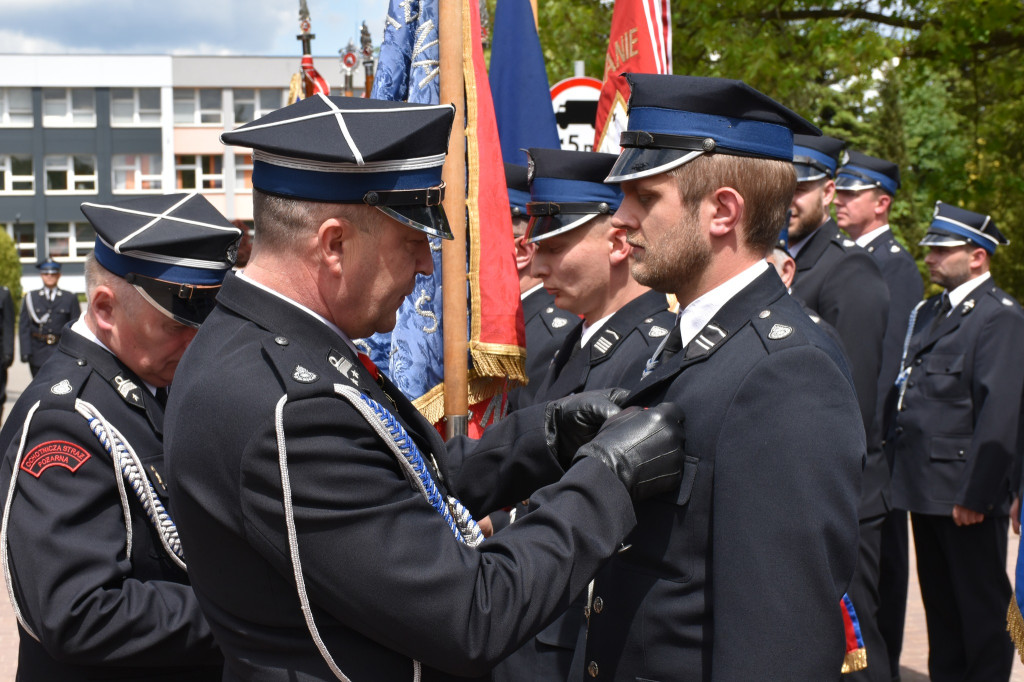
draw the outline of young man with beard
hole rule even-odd
[[[909,343],[901,364],[900,386],[886,445],[893,450],[893,494],[895,507],[910,511],[921,591],[929,634],[929,674],[934,682],[996,682],[1011,677],[1012,645],[1006,634],[1005,614],[1012,590],[1006,574],[1008,512],[1019,483],[1011,473],[1017,471],[1024,367],[1019,358],[1024,338],[1024,316],[1018,303],[994,284],[988,268],[998,246],[1008,243],[989,216],[937,201],[933,220],[921,244],[930,248],[925,260],[932,280],[945,291],[921,303],[913,312]]]
[[[818,134],[817,128],[773,100],[737,81],[681,76],[626,74],[632,89],[628,129],[621,137],[622,152],[607,181],[622,183],[624,198],[612,224],[627,231],[633,277],[644,286],[677,295],[682,313],[650,362],[628,404],[649,405],[671,400],[687,413],[683,482],[678,493],[656,497],[638,506],[639,525],[594,581],[585,646],[577,649],[575,674],[614,680],[821,680],[837,678],[846,651],[838,603],[855,569],[860,471],[865,445],[853,387],[840,351],[801,309],[763,257],[778,238],[795,186],[792,133]],[[794,415],[799,427],[781,424],[778,414]]]
[[[910,313],[923,296],[922,278],[913,258],[894,237],[889,227],[889,213],[900,183],[899,166],[886,160],[851,151],[836,177],[835,207],[837,224],[874,258],[880,269],[890,295],[890,303],[882,356],[876,410],[878,427],[885,429],[886,399],[890,396],[897,376]],[[907,516],[905,510],[891,509],[882,525],[878,596],[878,625],[888,653],[891,679],[900,680],[899,664],[904,630],[909,567],[908,560]]]

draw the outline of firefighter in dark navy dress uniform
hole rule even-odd
[[[18,681],[151,680],[220,680],[223,660],[188,582],[186,565],[174,525],[163,454],[165,393],[181,356],[213,304],[213,298],[232,263],[239,232],[202,197],[193,193],[131,199],[107,205],[85,204],[81,207],[97,233],[94,252],[86,261],[87,314],[65,330],[56,351],[16,403],[0,435],[0,486],[5,500],[0,540],[4,576],[19,625]]]
[[[54,352],[65,325],[78,319],[80,315],[80,305],[76,294],[57,288],[61,273],[61,265],[55,261],[49,260],[37,265],[44,286],[37,290],[28,292],[23,300],[19,325],[19,342],[22,361],[28,363],[33,377],[37,374],[40,368]]]
[[[545,625],[583,591],[600,564],[616,551],[635,523],[633,502],[677,488],[681,472],[681,413],[673,406],[623,411],[604,394],[589,393],[515,412],[489,428],[478,443],[459,438],[447,445],[392,383],[352,347],[351,339],[389,330],[417,272],[432,272],[428,235],[452,236],[443,213],[441,171],[455,109],[450,105],[431,106],[317,95],[222,135],[225,143],[254,148],[254,246],[246,271],[226,281],[214,310],[182,361],[168,409],[170,483],[194,589],[226,656],[225,680],[444,680],[488,677],[491,668]],[[522,499],[547,482],[535,495],[542,508],[484,541],[473,518]]]
[[[890,299],[879,377],[876,426],[884,430],[885,404],[897,375],[910,312],[923,297],[923,281],[913,257],[895,238],[889,227],[889,214],[900,179],[899,166],[886,160],[851,151],[836,176],[836,222],[855,242],[876,260],[889,291]],[[881,529],[878,593],[878,629],[885,642],[892,681],[900,679],[899,665],[904,628],[909,565],[908,560],[907,516],[904,510],[889,509]]]
[[[526,337],[526,372],[530,383],[509,392],[509,411],[534,403],[533,396],[542,381],[553,356],[557,351],[566,335],[578,323],[578,317],[556,306],[553,295],[546,291],[540,278],[532,274],[532,263],[536,247],[526,242],[526,232],[528,224],[527,205],[530,199],[527,167],[505,163],[504,168],[512,218],[517,268],[519,279]]]
[[[630,247],[624,230],[611,225],[611,217],[623,198],[617,185],[603,183],[617,158],[614,154],[530,148],[530,192],[528,241],[534,246],[533,271],[555,295],[555,303],[574,314],[576,321],[549,365],[549,369],[534,397],[538,404],[587,390],[636,387],[647,360],[675,321],[663,293],[654,292],[633,280],[629,272]],[[574,649],[583,624],[584,601],[580,601],[496,669],[494,678],[500,682],[522,680],[563,682],[569,674]]]
[[[625,197],[612,223],[627,230],[634,278],[657,291],[674,293],[680,302],[680,318],[652,358],[628,406],[675,402],[686,414],[685,462],[680,490],[638,504],[638,526],[594,580],[585,643],[576,652],[572,679],[677,681],[738,680],[837,680],[845,655],[844,628],[838,604],[854,571],[857,553],[859,482],[866,442],[853,387],[841,352],[801,309],[764,258],[778,238],[795,185],[792,132],[819,133],[814,126],[776,102],[738,81],[682,76],[626,74],[632,88],[628,128],[620,137],[623,150],[607,181],[621,183]],[[798,427],[778,419],[784,414],[800,420]]]
[[[1008,512],[1019,482],[1019,443],[1024,365],[1018,360],[1024,339],[1024,316],[1019,303],[995,285],[988,268],[998,246],[1008,243],[989,216],[938,201],[931,224],[921,244],[930,248],[925,260],[933,282],[944,287],[945,291],[921,303],[912,314],[887,442],[893,456],[893,497],[896,508],[909,510],[929,639],[929,674],[934,682],[1009,680],[1013,648],[1006,631],[1006,613],[1012,590],[1006,574]]]
[[[871,255],[840,232],[836,224],[829,216],[829,206],[835,194],[836,174],[844,143],[832,137],[796,136],[794,140],[794,161],[798,182],[791,208],[792,213],[788,234],[797,268],[791,292],[839,333],[853,375],[867,441],[867,457],[863,476],[858,568],[849,592],[859,618],[868,659],[867,669],[856,673],[852,679],[890,682],[885,642],[878,628],[878,584],[882,525],[891,507],[889,497],[889,468],[882,451],[882,439],[877,407],[880,374],[888,320],[889,291],[878,267]]]

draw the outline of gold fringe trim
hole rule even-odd
[[[1019,609],[1015,593],[1009,604],[1007,615],[1007,630],[1017,650],[1023,664],[1024,662],[1024,619]]]
[[[480,376],[476,370],[470,370],[468,382],[468,404],[472,405],[489,399],[514,387],[518,383],[508,381],[504,376],[500,378],[484,376]],[[445,416],[444,406],[445,398],[443,382],[436,386],[419,398],[413,401],[413,405],[431,424],[435,424]]]
[[[859,671],[867,668],[866,648],[862,647],[855,650],[848,652],[845,656],[841,670],[842,674],[847,674]]]
[[[525,350],[517,346],[500,346],[493,344],[471,344],[470,352],[474,370],[479,376],[505,380],[511,382],[511,386],[527,384],[527,378],[524,370]]]

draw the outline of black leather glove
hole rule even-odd
[[[594,437],[607,419],[621,411],[621,405],[629,395],[629,390],[618,388],[589,391],[572,395],[548,403],[545,413],[546,444],[563,469],[568,469],[579,447]]]
[[[585,457],[596,457],[613,471],[626,488],[634,502],[675,490],[680,482],[684,457],[683,450],[684,440],[682,409],[673,403],[663,403],[653,408],[628,407],[609,419],[593,439],[578,449],[573,464]]]

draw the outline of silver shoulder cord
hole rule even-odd
[[[288,395],[283,395],[275,407],[275,426],[283,500],[290,556],[300,604],[307,627],[321,656],[337,679],[343,682],[352,682],[341,670],[329,652],[318,631],[310,605],[303,574],[294,516],[283,419],[283,411]],[[395,455],[406,476],[417,490],[429,500],[428,494],[416,472],[409,463],[391,433],[381,422],[374,410],[361,400],[361,394],[356,388],[334,383],[335,392],[346,399],[355,408]],[[422,673],[420,661],[413,660],[413,682],[420,682]]]
[[[143,467],[135,451],[119,431],[90,403],[77,399],[75,406],[78,413],[88,420],[94,434],[111,456],[125,524],[126,536],[126,557],[131,558],[133,543],[133,533],[131,515],[125,483],[126,479],[145,510],[148,518],[156,528],[165,552],[183,570],[187,570],[176,528],[153,487],[143,473]],[[38,400],[27,413],[16,458],[14,462],[0,528],[0,559],[9,599],[18,622],[27,633],[38,641],[38,637],[24,619],[14,593],[8,557],[8,522],[20,465],[32,419],[40,404]]]
[[[902,409],[904,395],[906,390],[909,377],[913,368],[906,365],[907,356],[911,340],[915,330],[916,321],[919,311],[928,300],[921,300],[912,311],[909,318],[907,331],[904,342],[901,359],[900,370],[894,385],[899,389],[899,397],[897,405],[897,410]]]

